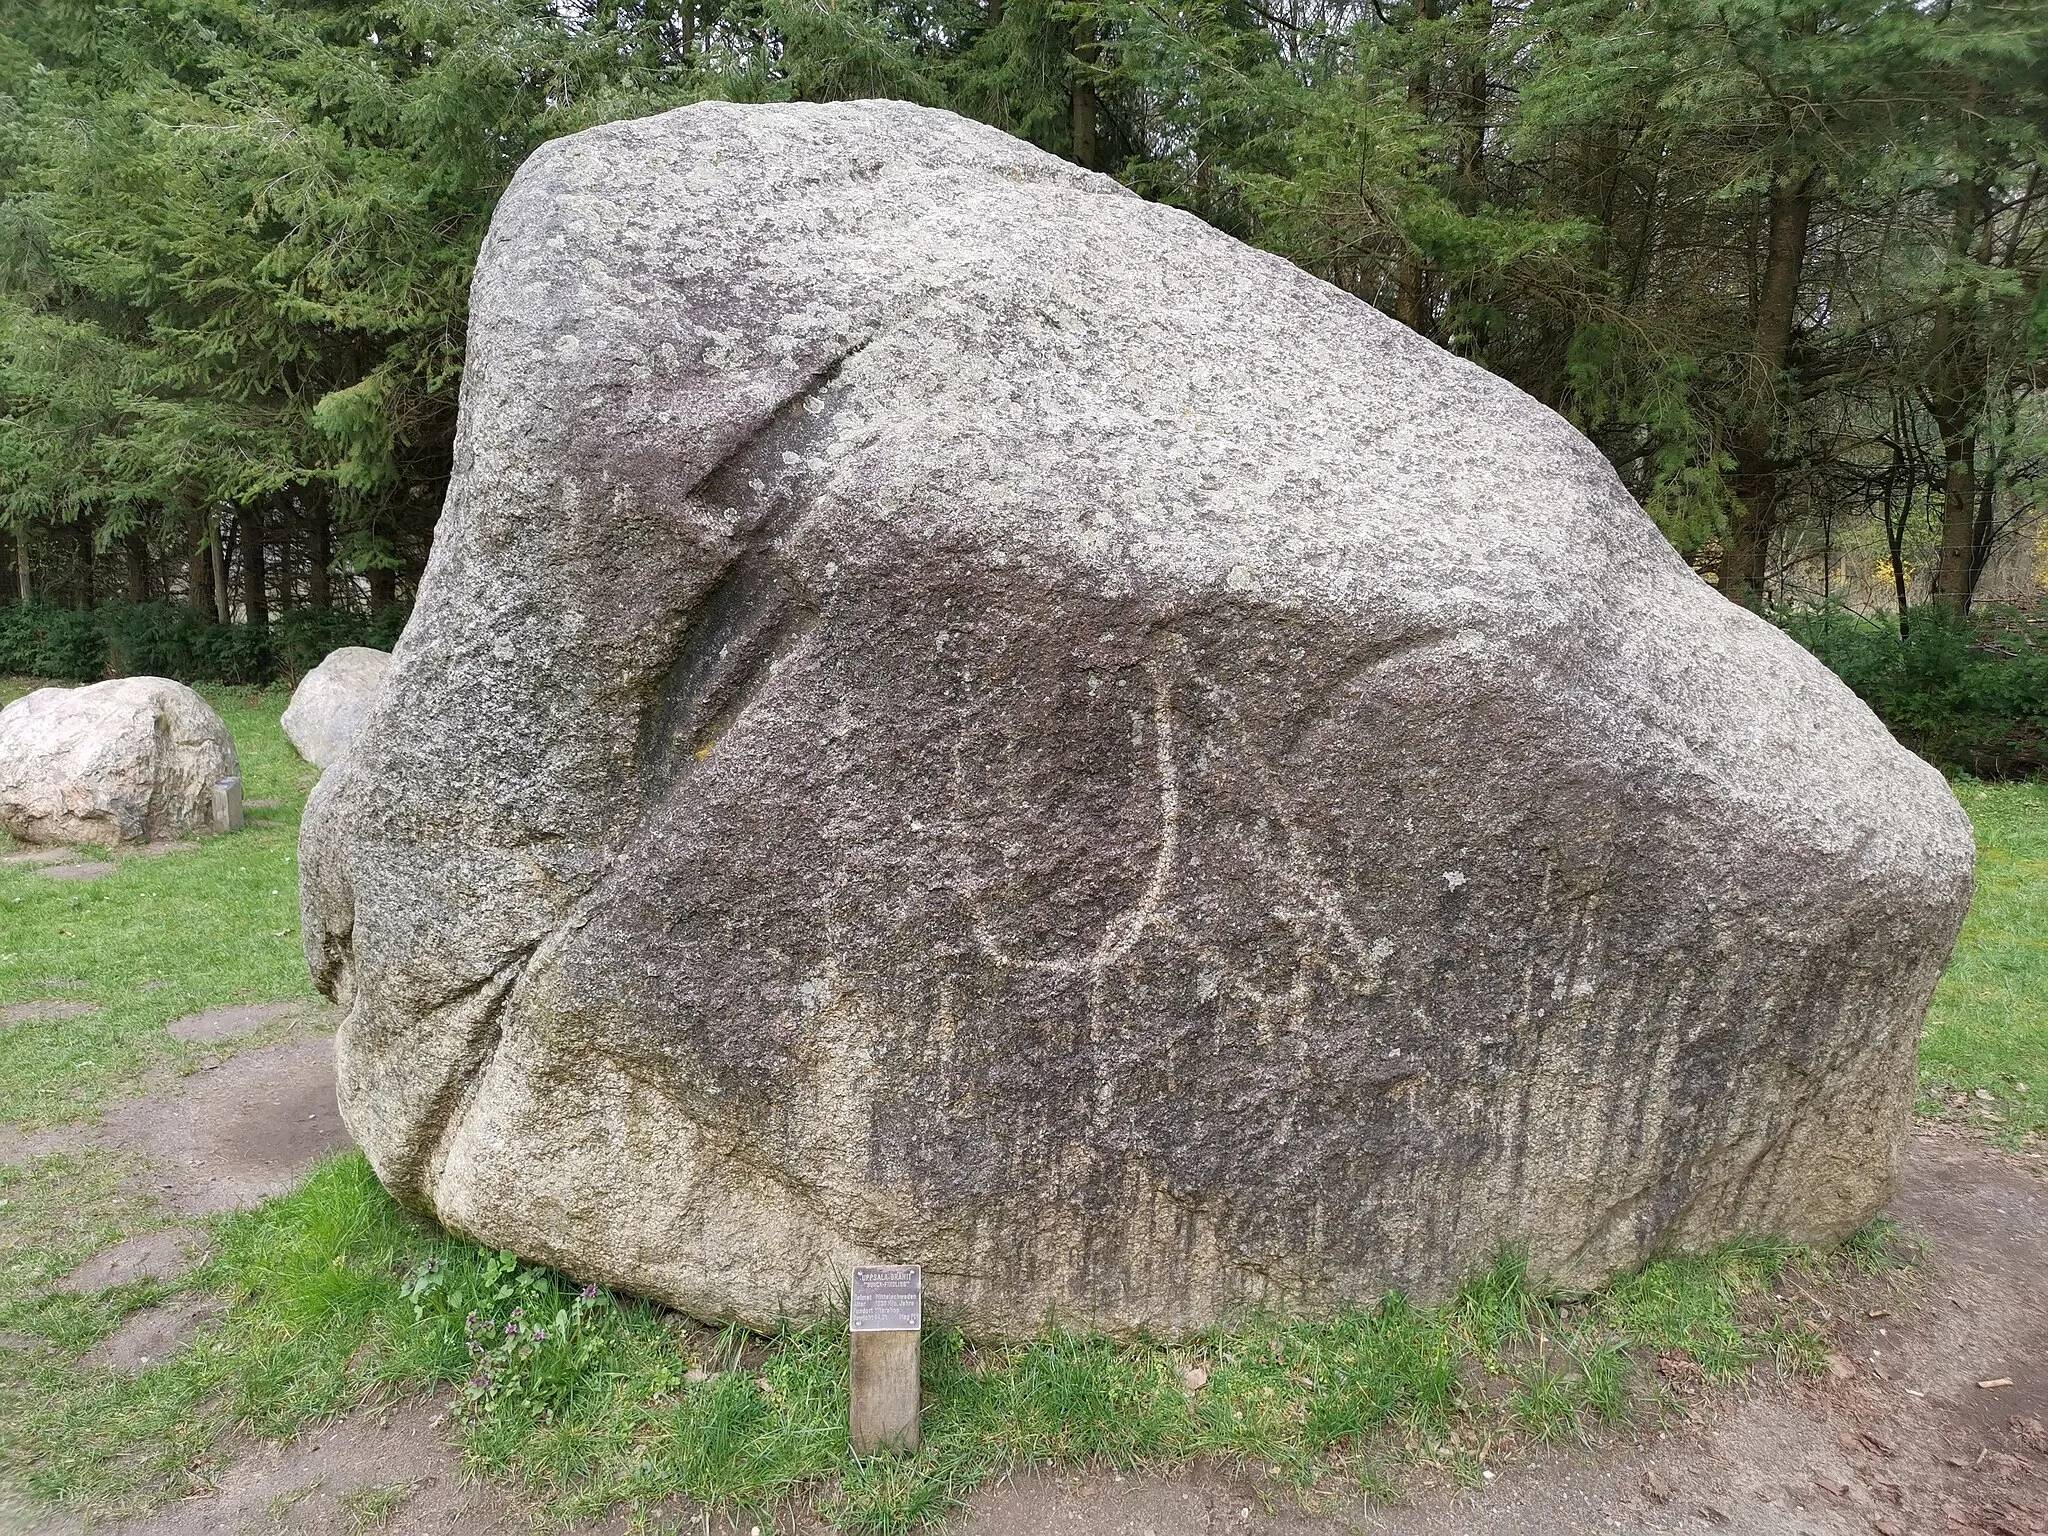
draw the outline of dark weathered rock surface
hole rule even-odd
[[[1436,1295],[1508,1244],[1564,1284],[1752,1230],[1827,1241],[1863,1223],[1888,1197],[1909,1109],[1916,1030],[1970,893],[1971,834],[1949,791],[1807,653],[1696,579],[1574,430],[1520,393],[1286,264],[987,129],[902,104],[699,108],[561,139],[532,158],[500,206],[478,270],[456,475],[419,602],[369,726],[315,793],[303,839],[305,934],[316,979],[349,1010],[339,1043],[343,1115],[393,1190],[477,1237],[704,1314],[762,1324],[827,1308],[854,1262],[922,1262],[932,1309],[988,1336],[1065,1320],[1178,1331],[1256,1304],[1323,1312],[1397,1286]]]

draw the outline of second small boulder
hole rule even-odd
[[[366,722],[391,659],[389,653],[366,647],[345,647],[332,652],[301,681],[281,719],[285,735],[302,757],[317,767],[327,768],[347,749]]]

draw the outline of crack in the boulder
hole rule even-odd
[[[775,546],[807,506],[796,485],[802,474],[800,449],[814,417],[813,404],[882,332],[877,332],[809,373],[802,384],[732,446],[693,485],[688,495],[744,514],[729,558],[696,602],[676,652],[645,708],[634,757],[642,784],[658,798],[705,756],[753,701],[778,663],[794,651],[821,615],[816,600],[775,555]],[[794,473],[786,465],[790,457],[799,460]]]
[[[702,757],[756,697],[778,663],[798,646],[819,616],[819,607],[774,557],[773,546],[805,508],[780,458],[802,444],[816,398],[837,381],[848,364],[889,329],[884,326],[809,372],[799,386],[727,448],[694,482],[687,495],[746,513],[728,558],[696,601],[677,651],[643,715],[634,758],[649,800],[658,800]],[[472,1038],[465,1063],[450,1072],[420,1121],[415,1146],[422,1149],[423,1184],[438,1178],[459,1128],[503,1043],[504,1012],[535,957],[579,926],[591,897],[604,884],[601,874],[579,891],[569,916],[524,946],[494,972],[455,993],[432,1012],[444,1019],[481,996],[483,1014],[465,1027]]]
[[[434,1204],[432,1187],[445,1165],[451,1142],[504,1040],[504,1012],[525,970],[552,934],[537,938],[513,952],[512,957],[488,975],[464,987],[426,1016],[448,1020],[459,1016],[461,1010],[481,999],[477,1016],[459,1027],[467,1039],[466,1060],[450,1070],[420,1119],[418,1133],[413,1144],[421,1150],[419,1183]]]

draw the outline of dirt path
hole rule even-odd
[[[1582,1532],[1723,1530],[1760,1536],[2048,1536],[2048,1169],[1960,1137],[1929,1130],[1915,1137],[1894,1216],[1928,1251],[1905,1300],[1882,1299],[1883,1316],[1834,1319],[1839,1359],[1829,1381],[1707,1398],[1699,1421],[1645,1443],[1597,1450],[1549,1450],[1494,1465],[1494,1477],[1475,1491],[1422,1487],[1398,1508],[1358,1502],[1312,1515],[1208,1468],[1159,1477],[1021,1475],[976,1496],[955,1528],[976,1536],[1155,1536],[1367,1532],[1406,1536],[1573,1536]],[[248,1446],[212,1492],[109,1529],[125,1536],[185,1536],[189,1533],[508,1533],[531,1529],[530,1515],[508,1491],[466,1483],[434,1403],[412,1403],[358,1415],[281,1447]],[[347,1143],[333,1105],[331,1043],[323,1036],[259,1047],[109,1109],[97,1126],[24,1137],[0,1132],[0,1161],[88,1143],[140,1154],[148,1171],[144,1187],[170,1210],[187,1217],[253,1203],[292,1186],[319,1157]],[[181,1345],[209,1314],[205,1299],[185,1297],[134,1316],[94,1354],[117,1368],[133,1368]],[[93,1258],[67,1284],[79,1290],[187,1263],[189,1250],[158,1233]],[[83,1528],[0,1508],[0,1530],[55,1536]]]

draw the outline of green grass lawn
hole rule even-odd
[[[184,1062],[193,1057],[162,1030],[168,1021],[208,1007],[244,1002],[313,999],[299,939],[296,852],[299,815],[315,775],[286,744],[277,722],[287,698],[283,692],[202,688],[235,735],[247,800],[277,800],[277,808],[253,810],[242,833],[204,840],[190,851],[159,855],[81,849],[81,857],[116,861],[119,872],[93,882],[54,882],[23,866],[0,866],[0,1005],[50,997],[97,1005],[99,1013],[79,1020],[31,1022],[0,1032],[0,1121],[28,1127],[91,1116],[117,1087],[133,1083],[153,1060]],[[0,687],[0,706],[27,690],[28,685],[12,679]],[[0,832],[0,852],[14,847]]]
[[[1323,1502],[1391,1489],[1416,1464],[1470,1480],[1505,1446],[1634,1432],[1657,1423],[1682,1393],[1754,1371],[1813,1372],[1825,1365],[1824,1296],[1909,1284],[1881,1227],[1828,1257],[1765,1243],[1651,1267],[1585,1299],[1538,1295],[1508,1261],[1438,1308],[1411,1308],[1397,1296],[1323,1325],[1257,1319],[1171,1347],[1075,1334],[986,1349],[941,1332],[926,1341],[926,1445],[915,1457],[856,1459],[846,1447],[844,1325],[811,1327],[768,1339],[711,1331],[447,1237],[397,1209],[356,1153],[332,1159],[295,1194],[217,1223],[214,1256],[185,1284],[221,1292],[230,1309],[192,1348],[133,1379],[79,1366],[82,1351],[168,1288],[145,1281],[91,1298],[55,1294],[53,1282],[100,1246],[165,1219],[123,1185],[119,1159],[89,1151],[0,1168],[0,1331],[35,1347],[0,1349],[0,1474],[42,1500],[92,1515],[131,1510],[205,1486],[244,1435],[283,1437],[372,1401],[445,1390],[472,1468],[519,1482],[547,1517],[662,1508],[673,1498],[750,1512],[798,1502],[851,1529],[896,1533],[933,1519],[1004,1468],[1027,1463],[1152,1468],[1206,1456],[1253,1476],[1275,1498]],[[27,1023],[0,1035],[0,1118],[27,1127],[84,1116],[151,1066],[190,1064],[161,1026],[182,1013],[230,1002],[309,998],[296,931],[294,836],[311,774],[281,741],[282,694],[207,690],[236,733],[250,798],[279,800],[263,825],[163,857],[120,856],[117,875],[76,887],[0,866],[0,1003],[55,996],[99,1004],[95,1018]],[[1978,900],[1926,1035],[1923,1111],[1964,1116],[2007,1138],[2042,1130],[2036,1095],[2048,1086],[2048,789],[1963,784],[1981,844]]]
[[[1937,990],[1921,1049],[1922,1110],[1967,1118],[2008,1141],[2048,1131],[2048,783],[1991,785],[1963,782],[1957,791],[1975,826],[1978,844],[1976,895],[1953,960]]]

